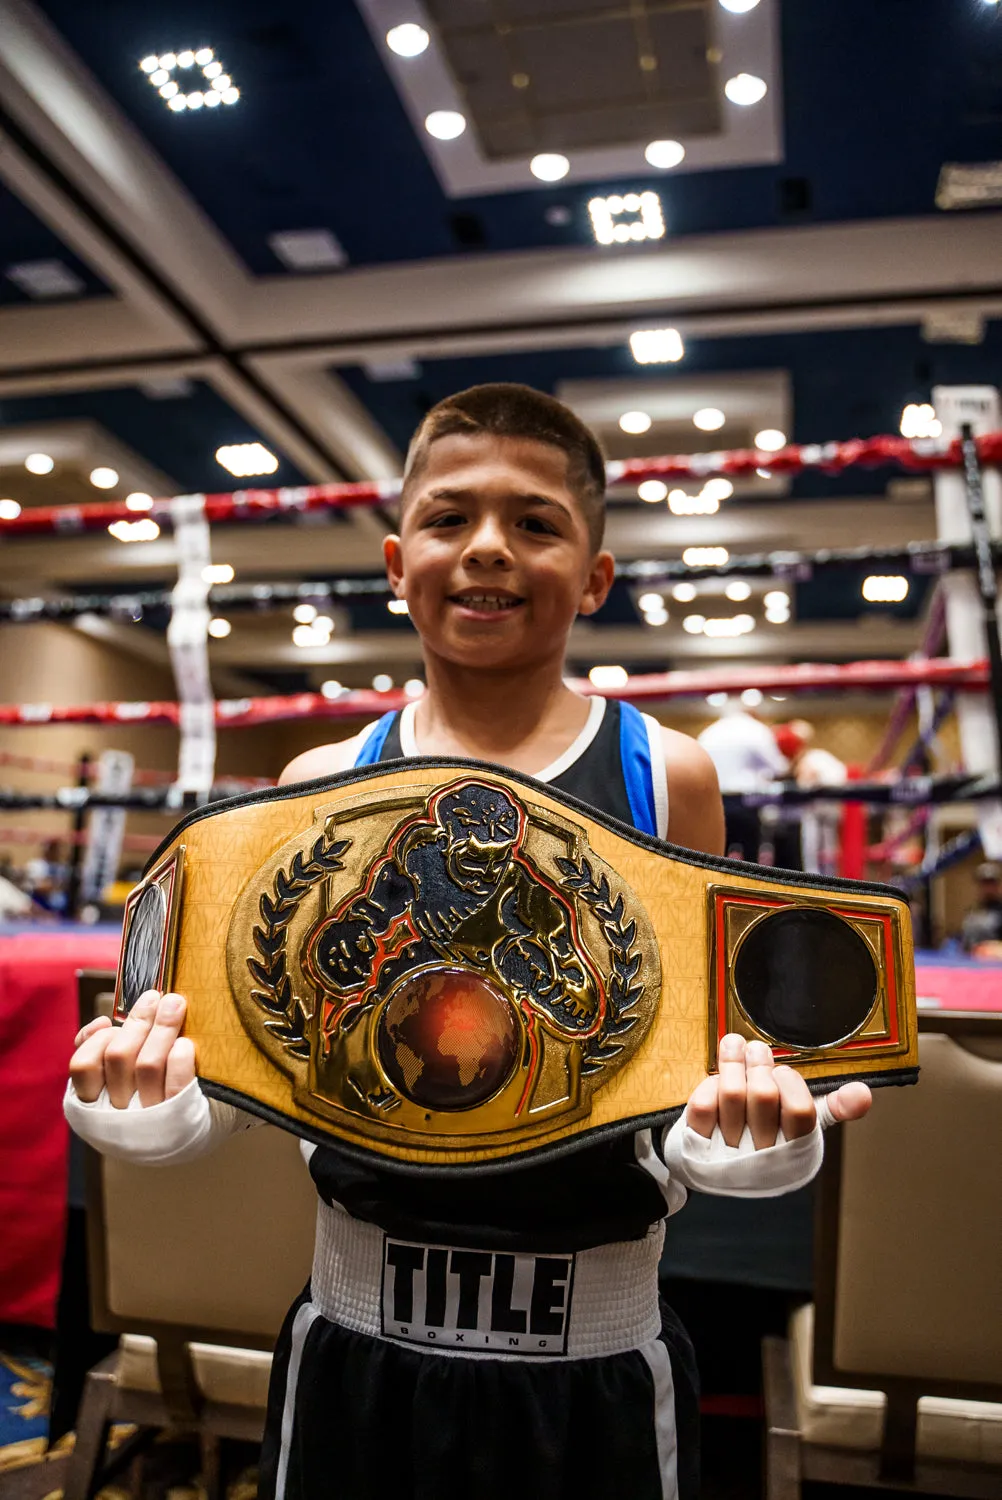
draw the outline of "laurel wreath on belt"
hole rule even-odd
[[[263,925],[253,927],[253,941],[261,957],[247,959],[249,971],[262,988],[251,991],[251,998],[273,1017],[263,1024],[290,1055],[308,1061],[310,1049],[306,1031],[313,1012],[294,991],[287,964],[286,945],[287,928],[304,896],[321,880],[345,868],[341,857],[352,846],[349,839],[330,842],[325,832],[315,842],[307,859],[297,851],[288,871],[278,869],[271,894],[262,892],[259,905]]]

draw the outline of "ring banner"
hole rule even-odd
[[[414,758],[235,798],[188,814],[155,854],[127,905],[114,1013],[122,1021],[143,990],[173,988],[188,998],[186,1033],[194,1040],[202,1089],[312,1140],[334,1137],[351,1149],[433,1170],[457,1171],[565,1150],[576,1144],[669,1121],[715,1062],[718,1038],[729,1031],[764,1039],[820,1093],[858,1076],[877,1084],[915,1081],[917,1057],[913,951],[907,902],[887,887],[771,870],[682,850],[629,828],[528,777],[479,762]]]

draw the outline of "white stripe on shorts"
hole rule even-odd
[[[677,1500],[677,1440],[673,1380],[668,1350],[661,1338],[644,1345],[641,1351],[650,1369],[654,1386],[654,1417],[662,1500]]]
[[[302,1355],[308,1333],[314,1321],[319,1315],[319,1310],[311,1303],[304,1303],[299,1309],[294,1320],[291,1337],[290,1357],[282,1416],[280,1449],[276,1475],[275,1500],[284,1500],[285,1485],[294,1424],[297,1388]]]

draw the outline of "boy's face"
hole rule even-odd
[[[408,601],[410,615],[427,651],[461,666],[491,670],[536,665],[544,658],[562,656],[575,616],[593,613],[604,602],[613,579],[614,561],[608,552],[593,553],[585,514],[567,479],[567,457],[561,449],[535,440],[456,435],[432,442],[421,471],[410,486],[399,535],[383,542],[388,575],[395,593]]]

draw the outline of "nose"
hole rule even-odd
[[[463,560],[464,564],[488,568],[494,567],[509,568],[512,564],[512,555],[505,528],[498,516],[489,513],[480,516],[471,530],[464,551]]]

